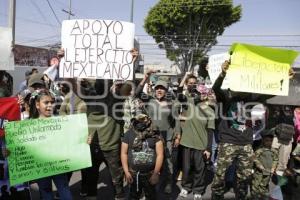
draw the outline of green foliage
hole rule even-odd
[[[149,12],[147,18],[146,16],[144,27],[148,34],[152,36],[159,45],[159,47],[165,49],[168,59],[169,59],[178,63],[183,61],[183,72],[190,70],[201,61],[202,57],[204,57],[213,45],[217,43],[216,38],[224,32],[225,28],[238,21],[241,17],[241,6],[233,6],[232,0],[160,0]]]

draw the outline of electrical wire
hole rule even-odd
[[[26,41],[19,43],[20,44],[24,44],[36,42],[41,41],[49,41],[49,39],[56,38],[60,37],[60,35],[53,35],[51,36],[44,37],[42,38],[34,39]]]
[[[17,21],[18,20],[24,21],[32,23],[37,24],[48,26],[53,26],[57,28],[60,28],[60,26],[56,26],[48,23],[45,23],[43,22],[30,19],[21,17],[16,17]],[[8,16],[7,14],[1,13],[0,14],[0,15],[4,16]]]
[[[230,34],[226,35],[221,35],[217,37],[300,37],[300,34],[261,34],[263,35],[256,34],[250,35],[244,34],[246,35],[233,34]],[[156,37],[162,36],[160,37],[171,36],[176,36],[174,35],[170,35],[166,34],[162,35],[150,35],[142,34],[138,34],[135,36],[142,37]],[[197,34],[184,34],[180,35],[175,35],[178,36],[183,36],[181,37],[190,36],[194,36]],[[207,34],[203,34],[199,36],[212,36],[208,34]]]
[[[47,19],[44,14],[41,10],[39,6],[34,0],[30,0],[31,3],[35,8],[43,19],[44,21],[50,24],[51,24]]]
[[[48,5],[50,8],[52,12],[55,17],[55,18],[59,25],[60,24],[61,26],[61,23],[54,10],[52,6],[49,1],[50,0],[46,0],[48,4]]]

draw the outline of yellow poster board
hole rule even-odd
[[[230,51],[231,53],[231,63],[227,75],[229,82],[229,88],[234,91],[265,94],[287,96],[289,89],[289,77],[288,73],[291,65],[299,53],[295,51],[271,48],[259,46],[245,44],[241,44],[237,43],[232,46]]]

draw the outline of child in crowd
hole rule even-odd
[[[121,154],[121,159],[127,182],[130,184],[129,197],[130,200],[136,200],[140,199],[143,190],[147,200],[155,200],[156,198],[155,186],[159,180],[160,171],[162,166],[164,153],[163,148],[163,143],[159,136],[158,132],[153,130],[151,119],[145,114],[138,114],[132,120],[132,127],[126,132],[122,141]]]
[[[272,174],[274,174],[278,163],[278,153],[276,150],[272,149],[272,144],[274,136],[274,130],[272,129],[270,130],[265,130],[261,133],[262,137],[262,146],[255,151],[254,160],[254,172],[252,182],[251,192],[252,198],[254,200],[262,200],[269,199],[269,182]]]
[[[54,98],[50,93],[48,90],[44,89],[40,90],[37,90],[31,94],[30,103],[29,119],[43,118],[47,118],[52,116],[53,110]],[[58,175],[52,176],[44,178],[37,180],[36,181],[39,187],[40,192],[43,200],[53,200],[52,183],[52,179],[56,186],[61,199],[66,200],[72,200],[72,196],[68,184],[68,179],[66,174],[60,174]]]

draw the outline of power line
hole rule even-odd
[[[30,19],[21,17],[19,17],[15,18],[22,21],[26,21],[31,23],[43,25],[48,26],[53,26],[57,28],[61,28],[59,26],[51,25],[53,24],[45,23],[43,22]],[[1,13],[0,14],[0,15],[5,16],[9,16],[7,14]]]
[[[267,45],[265,46],[272,47],[292,47],[292,48],[294,47],[299,48],[300,46],[300,45]],[[212,46],[226,47],[230,47],[233,45],[231,44],[217,44]],[[140,43],[140,45],[157,45],[159,44],[153,43]],[[188,44],[183,43],[180,45],[184,45],[189,46]]]
[[[30,0],[34,7],[36,8],[40,15],[43,19],[45,22],[49,23],[54,31],[57,31],[52,24],[52,23],[49,22],[42,11],[39,6],[34,0]]]
[[[54,0],[54,1],[64,7],[67,7],[68,5],[66,3],[56,0]]]
[[[169,6],[167,7],[171,6],[184,7],[201,6],[230,6],[228,5],[233,6],[233,4],[231,3],[222,3],[218,2],[220,3],[209,4],[210,2],[209,3],[197,2],[186,2],[180,3],[174,2],[176,3],[160,3],[155,5],[155,7],[164,7]]]
[[[241,41],[248,41],[252,42],[252,41],[269,42],[291,42],[295,43],[296,42],[300,42],[300,38],[298,39],[291,38],[289,39],[265,39],[245,38],[246,39],[241,39]],[[237,39],[212,39],[200,38],[202,39],[198,39],[197,42],[202,41],[228,41],[230,42],[235,40]],[[171,40],[167,40],[173,43],[185,43],[189,41],[185,39],[173,39]],[[144,43],[150,42],[153,42],[153,40],[147,39],[143,40],[138,41]],[[164,42],[163,40],[162,42]]]
[[[43,13],[40,8],[36,3],[34,0],[30,0],[31,3],[36,9],[45,22],[46,22],[50,24],[52,24],[48,22],[50,21],[47,21],[47,19]]]
[[[50,0],[46,0],[52,12],[55,17],[57,22],[61,25],[61,23],[56,14],[52,6],[49,1]]]
[[[300,37],[300,34],[269,34],[263,35],[265,34],[260,35],[258,34],[246,35],[233,34],[230,34],[226,35],[221,35],[217,37]],[[157,37],[174,36],[183,36],[181,37],[190,36],[196,36],[196,34],[190,34],[174,35],[170,35],[166,34],[162,35],[152,35],[142,34],[138,34],[135,36],[146,37]],[[203,35],[198,35],[201,36],[212,36],[208,34],[201,34]]]
[[[45,37],[42,38],[34,39],[26,41],[25,41],[19,44],[24,44],[36,42],[41,41],[49,41],[49,39],[56,38],[60,36],[61,35],[54,35]]]

